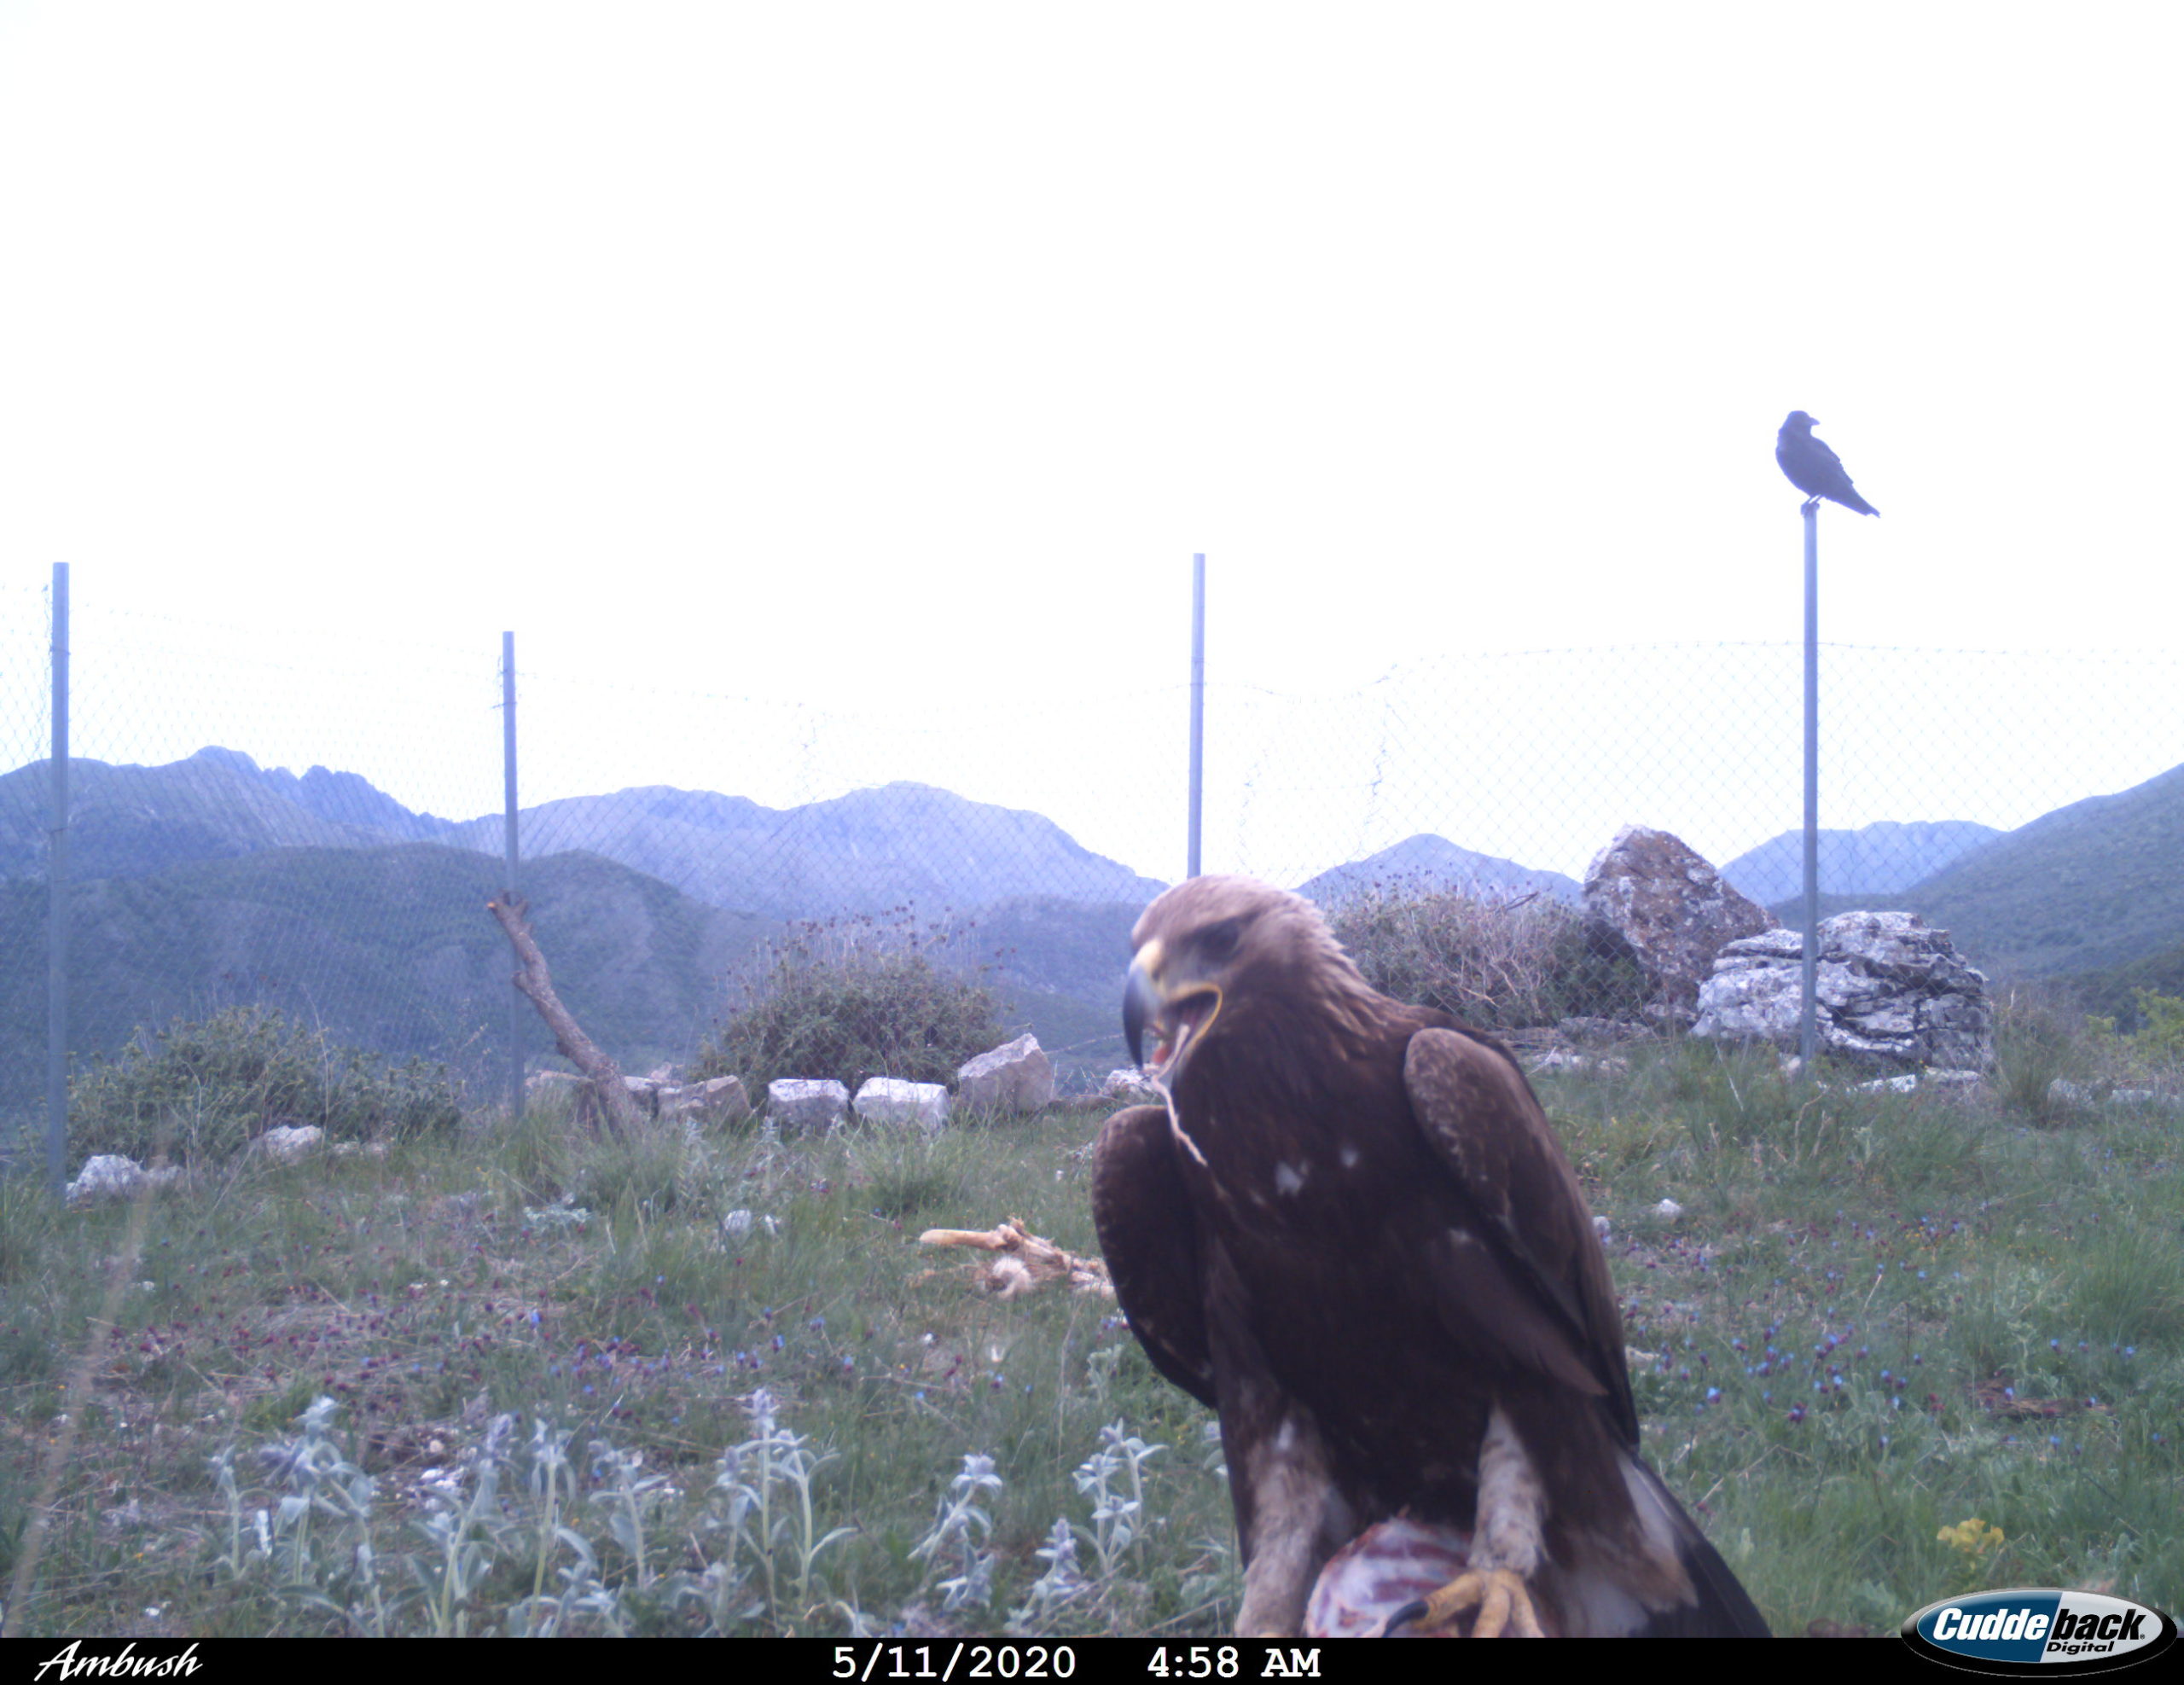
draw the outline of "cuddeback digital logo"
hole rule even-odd
[[[2084,1592],[2015,1588],[1937,1601],[1906,1619],[1900,1634],[1915,1652],[1946,1665],[1991,1674],[2020,1674],[2058,1670],[2089,1672],[2133,1665],[2158,1655],[2175,1643],[2178,1630],[2175,1620],[2158,1611],[2121,1599]]]

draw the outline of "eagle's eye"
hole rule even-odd
[[[1242,921],[1230,918],[1207,927],[1199,938],[1199,947],[1207,961],[1217,964],[1226,962],[1234,956],[1240,940]]]

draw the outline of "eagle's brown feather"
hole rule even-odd
[[[1468,1198],[1487,1217],[1524,1282],[1515,1296],[1542,1325],[1532,1339],[1542,1350],[1538,1367],[1574,1390],[1601,1397],[1625,1442],[1635,1447],[1639,1428],[1623,1354],[1620,1312],[1580,1186],[1527,1083],[1507,1051],[1469,1032],[1430,1027],[1413,1033],[1405,1049],[1405,1087],[1417,1124],[1437,1148]]]
[[[1094,1182],[1095,1216],[1121,1304],[1159,1369],[1219,1412],[1246,1569],[1242,1630],[1294,1632],[1319,1567],[1365,1527],[1399,1514],[1467,1530],[1480,1523],[1480,1455],[1490,1432],[1515,1435],[1543,1559],[1537,1583],[1561,1631],[1764,1631],[1728,1571],[1636,1456],[1638,1432],[1612,1283],[1577,1180],[1521,1071],[1504,1048],[1442,1013],[1398,1003],[1370,989],[1308,902],[1246,879],[1194,880],[1156,900],[1133,936],[1163,1006],[1171,1117],[1152,1107],[1118,1113],[1101,1131]]]
[[[1167,1113],[1159,1107],[1138,1107],[1116,1113],[1104,1124],[1095,1155],[1092,1199],[1118,1302],[1140,1307],[1130,1317],[1131,1329],[1161,1375],[1210,1407],[1217,1405],[1202,1300],[1194,1294],[1169,1292],[1170,1283],[1196,1280],[1199,1270],[1194,1224],[1170,1139]],[[1116,1278],[1118,1268],[1128,1275],[1127,1282]]]

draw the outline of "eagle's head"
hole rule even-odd
[[[1333,936],[1317,908],[1300,896],[1246,876],[1206,876],[1188,880],[1158,897],[1137,922],[1131,936],[1136,953],[1125,983],[1124,1031],[1134,1062],[1145,1066],[1144,1037],[1148,1026],[1154,1031],[1153,1074],[1172,1081],[1198,1047],[1216,1037],[1234,1036],[1252,1027],[1267,1002],[1303,1005],[1345,1023],[1355,1022],[1363,1002],[1376,998]]]
[[[1801,410],[1794,410],[1790,413],[1780,431],[1785,434],[1809,433],[1817,424],[1815,418]]]

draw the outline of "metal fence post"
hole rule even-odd
[[[49,830],[48,1032],[46,1159],[49,1182],[56,1198],[63,1194],[67,1109],[67,1071],[69,925],[68,893],[69,793],[68,702],[69,685],[69,563],[54,563],[52,574],[50,822]]]
[[[1201,874],[1205,651],[1205,554],[1197,552],[1194,557],[1187,876],[1194,878]]]
[[[1804,934],[1800,1043],[1801,1073],[1810,1081],[1817,1048],[1816,1001],[1819,880],[1818,855],[1818,756],[1817,520],[1819,500],[1815,497],[1803,505],[1804,583]]]
[[[513,897],[519,891],[518,775],[514,631],[505,630],[502,640],[504,782],[504,892]],[[512,1118],[520,1119],[523,1113],[525,1072],[522,1038],[522,998],[511,988],[508,1001],[508,1043],[509,1059],[508,1102]]]

